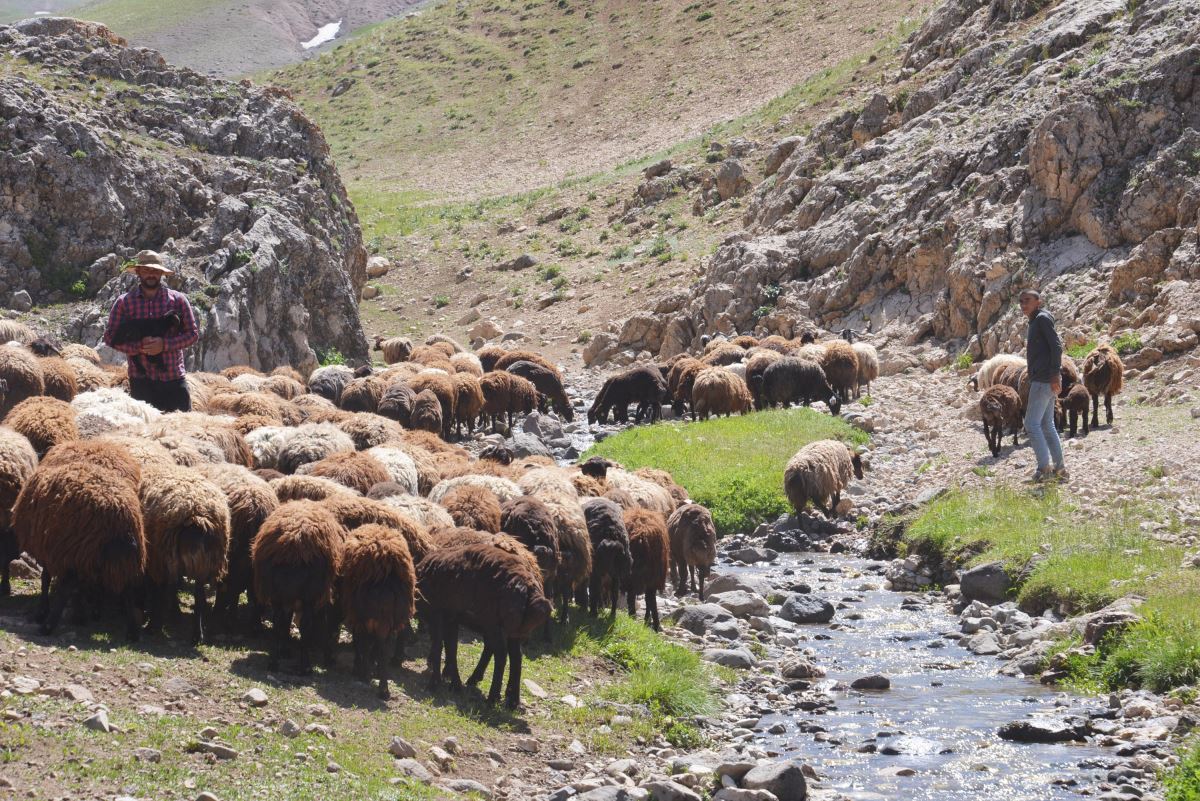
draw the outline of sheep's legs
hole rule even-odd
[[[441,684],[441,668],[442,646],[444,636],[442,624],[439,616],[434,614],[427,620],[430,640],[430,647],[427,658],[427,665],[430,672],[429,686],[432,691]]]
[[[121,599],[126,618],[126,637],[129,642],[137,642],[140,637],[142,622],[142,612],[137,600],[136,588],[129,586],[122,592]]]
[[[1091,395],[1092,404],[1091,423],[1092,427],[1096,428],[1099,424],[1098,421],[1099,399],[1098,393],[1096,393]]]
[[[292,613],[290,609],[281,607],[273,609],[272,617],[272,644],[268,660],[268,671],[278,671],[280,667],[280,659],[289,639]]]
[[[629,616],[636,619],[637,593],[631,590],[626,592],[627,608]]]
[[[479,660],[471,675],[467,680],[467,684],[471,686],[477,685],[482,679],[494,653],[493,642],[489,639],[485,638],[481,655]]]
[[[38,604],[33,617],[34,622],[39,623],[43,623],[46,619],[49,612],[51,581],[51,576],[44,567],[41,576],[41,586]]]
[[[651,589],[646,593],[645,598],[646,614],[647,622],[652,624],[653,629],[657,632],[661,630],[659,612],[657,604],[657,594],[655,590]]]
[[[494,657],[495,663],[492,680],[488,695],[488,702],[493,705],[499,701],[502,687],[505,667],[507,659],[506,643],[503,631],[497,630],[486,641],[490,649],[494,651]]]
[[[506,692],[506,706],[511,709],[518,709],[520,705],[520,692],[522,673],[522,653],[520,640],[511,638],[507,641],[509,665],[509,674]]]
[[[376,637],[374,643],[376,651],[374,655],[376,662],[375,667],[379,682],[377,694],[381,700],[390,700],[389,678],[390,669],[389,667],[396,649],[399,638],[397,633],[393,632],[385,637]]]
[[[1110,393],[1105,393],[1105,400],[1106,420],[1107,424],[1111,426],[1113,421],[1112,396]]]
[[[443,676],[447,681],[451,691],[461,691],[463,685],[461,679],[457,662],[458,632],[459,626],[457,621],[443,620],[443,642],[445,650],[445,664]]]
[[[707,574],[707,568],[699,569],[698,567],[697,572],[697,580],[698,596],[700,601],[704,602],[704,585]]]
[[[12,561],[20,556],[20,549],[17,544],[16,535],[12,528],[0,529],[0,597],[6,597],[11,594],[10,571]]]
[[[57,627],[60,621],[69,599],[77,591],[77,580],[73,574],[67,573],[60,577],[53,587],[50,597],[47,617],[40,627],[40,633],[44,635],[52,634]]]
[[[206,593],[204,582],[196,580],[193,596],[194,600],[192,642],[194,644],[199,644],[205,640],[205,620],[208,611]]]
[[[610,589],[611,598],[610,599],[610,607],[611,617],[615,619],[617,612],[618,598],[620,591],[620,585],[619,578],[614,577]]]
[[[321,629],[318,618],[318,613],[311,603],[305,602],[302,606],[300,621],[300,643],[298,672],[302,675],[306,675],[312,672],[311,658],[310,654],[315,641],[319,638]]]

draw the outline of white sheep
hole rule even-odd
[[[785,493],[797,514],[803,512],[810,500],[828,518],[834,514],[840,501],[840,496],[852,477],[863,478],[861,457],[845,443],[834,440],[821,440],[802,447],[792,458],[785,469],[784,480]]]
[[[482,487],[491,491],[501,503],[520,496],[524,494],[517,484],[507,479],[489,475],[468,474],[444,480],[435,485],[429,495],[429,499],[439,503],[450,491],[460,486],[468,485]]]
[[[863,342],[854,342],[852,347],[858,359],[858,367],[857,384],[853,397],[860,397],[864,385],[869,396],[871,382],[879,377],[880,368],[878,354],[874,346]]]

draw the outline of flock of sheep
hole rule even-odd
[[[629,404],[636,404],[635,421],[655,421],[661,417],[661,406],[669,400],[677,416],[688,412],[693,420],[719,415],[739,414],[796,403],[807,406],[816,401],[824,402],[835,417],[843,404],[855,397],[879,375],[879,356],[872,345],[854,341],[854,332],[846,328],[841,338],[816,344],[814,335],[808,332],[795,340],[773,335],[760,339],[748,335],[707,341],[699,358],[680,353],[661,365],[636,366],[607,378],[588,411],[588,423],[607,422],[610,411],[617,422],[627,422]]]
[[[1095,347],[1085,358],[1081,369],[1069,355],[1062,354],[1061,389],[1056,400],[1055,421],[1059,432],[1068,430],[1071,437],[1076,436],[1081,420],[1083,435],[1098,426],[1099,402],[1103,396],[1108,425],[1113,423],[1112,397],[1122,391],[1124,376],[1124,366],[1116,350],[1106,343]],[[972,387],[983,392],[978,402],[986,439],[993,457],[999,457],[1003,438],[1011,432],[1015,448],[1018,433],[1022,427],[1030,385],[1025,358],[1012,354],[999,354],[983,362],[970,380]],[[1089,404],[1092,409],[1089,428]]]
[[[554,605],[565,622],[569,605],[615,608],[622,591],[631,615],[641,594],[648,624],[658,626],[657,597],[671,572],[677,592],[702,591],[716,553],[713,517],[662,470],[629,471],[600,458],[565,468],[544,457],[518,459],[504,446],[488,446],[477,457],[449,441],[452,428],[549,405],[570,417],[559,369],[535,353],[486,349],[473,356],[440,336],[420,346],[394,341],[379,342],[389,366],[379,369],[326,366],[304,376],[285,366],[265,375],[246,366],[186,376],[195,410],[165,414],[128,396],[125,368],[103,363],[94,349],[74,344],[59,347],[14,322],[0,323],[0,483],[0,554],[4,594],[9,594],[9,563],[23,552],[41,568],[41,592],[36,613],[42,632],[52,633],[69,609],[80,620],[117,601],[130,639],[138,639],[146,621],[155,634],[178,612],[179,589],[191,590],[191,639],[201,642],[216,625],[259,631],[270,620],[269,666],[277,668],[299,622],[299,670],[308,671],[313,655],[331,659],[343,626],[352,634],[357,676],[379,679],[379,695],[388,697],[389,672],[415,617],[429,637],[430,680],[461,686],[456,662],[459,627],[478,632],[486,649],[470,680],[479,681],[494,661],[489,701],[498,701],[507,664],[506,703],[519,704],[522,641],[549,622]]]

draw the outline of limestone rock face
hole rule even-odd
[[[286,363],[302,367],[314,365],[320,352],[336,349],[350,359],[367,359],[368,346],[358,318],[357,299],[365,281],[367,256],[358,222],[320,131],[284,94],[275,89],[210,79],[186,69],[170,67],[155,51],[129,47],[102,25],[49,16],[0,28],[0,51],[19,60],[0,77],[0,239],[0,298],[23,288],[39,303],[92,297],[97,303],[74,318],[66,335],[96,343],[113,299],[137,280],[120,272],[123,261],[145,247],[161,252],[176,273],[168,283],[189,295],[201,328],[201,340],[189,354],[189,365],[210,370],[241,362],[263,369]]]
[[[1015,303],[1021,289],[1037,285],[1064,330],[1099,331],[1102,337],[1139,327],[1146,343],[1161,338],[1185,349],[1190,339],[1164,321],[1191,314],[1200,285],[1200,114],[1194,31],[1200,26],[1200,0],[1145,0],[1132,9],[1122,0],[1067,0],[1051,5],[1023,0],[947,0],[910,40],[897,81],[904,81],[822,122],[807,137],[779,141],[766,158],[767,179],[745,198],[744,231],[726,238],[710,259],[688,302],[664,320],[662,349],[669,354],[695,348],[704,333],[781,333],[785,319],[811,321],[829,330],[871,328],[879,344],[932,338],[949,354],[968,349],[982,358],[1020,346],[1025,323]]]

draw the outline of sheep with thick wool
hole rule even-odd
[[[444,432],[446,424],[443,417],[443,407],[436,393],[429,389],[425,389],[416,394],[410,419],[411,428],[436,434]]]
[[[501,527],[501,504],[493,493],[481,486],[463,485],[448,492],[439,501],[447,510],[457,525],[494,534],[499,532]]]
[[[852,346],[858,361],[858,369],[856,385],[853,393],[856,398],[861,396],[862,387],[866,386],[866,392],[870,395],[870,384],[879,377],[880,367],[878,353],[874,346],[863,342],[854,342]]]
[[[665,518],[657,512],[636,508],[624,510],[624,522],[629,538],[630,566],[623,583],[626,593],[628,614],[636,618],[636,602],[639,595],[645,595],[645,610],[644,621],[656,631],[661,630],[656,594],[665,590],[669,559],[669,536]]]
[[[447,510],[439,504],[425,497],[413,495],[388,495],[378,499],[381,503],[429,530],[455,526],[454,521]]]
[[[1091,397],[1085,385],[1081,383],[1074,383],[1061,397],[1062,412],[1064,417],[1069,419],[1069,437],[1074,438],[1077,434],[1080,420],[1082,419],[1083,436],[1087,436],[1089,432],[1089,407],[1091,403]],[[1059,425],[1060,429],[1067,427],[1065,418]]]
[[[373,447],[398,442],[404,438],[404,429],[396,422],[380,415],[366,412],[349,413],[341,420],[336,423],[337,427],[349,436],[357,450],[366,450]]]
[[[309,377],[307,384],[309,392],[331,401],[335,406],[339,401],[343,390],[354,378],[352,369],[343,365],[329,365],[317,368]]]
[[[382,463],[367,453],[355,451],[334,453],[322,460],[305,465],[305,475],[327,478],[365,495],[374,485],[391,479],[391,475]]]
[[[491,369],[498,371],[507,371],[510,366],[521,361],[527,361],[541,366],[553,373],[561,379],[561,372],[555,364],[539,353],[522,349],[516,349],[502,352],[500,356],[496,359]]]
[[[607,471],[606,480],[610,489],[618,489],[627,492],[634,505],[659,513],[666,517],[674,511],[676,504],[670,492],[654,480],[642,477],[617,467],[610,467]]]
[[[43,454],[55,445],[79,438],[79,432],[76,423],[76,413],[69,403],[49,396],[34,396],[25,399],[10,409],[3,419],[3,424],[24,435],[39,454]]]
[[[536,497],[522,496],[505,502],[501,507],[500,530],[522,543],[534,556],[538,564],[547,596],[555,599],[555,590],[560,561],[559,538],[555,520],[548,507]]]
[[[478,632],[495,658],[496,665],[488,695],[489,703],[499,701],[506,661],[509,673],[505,699],[510,709],[519,707],[523,641],[550,616],[553,607],[543,592],[540,578],[525,559],[488,544],[471,543],[458,547],[435,551],[417,564],[418,588],[418,613],[431,638],[429,658],[430,682],[435,689],[445,675],[454,690],[462,687],[457,664],[458,627],[465,625]],[[441,655],[445,648],[444,671]]]
[[[827,517],[832,517],[840,501],[841,493],[853,477],[863,478],[861,457],[845,443],[834,440],[820,440],[804,446],[794,455],[785,468],[784,479],[785,494],[797,514],[802,513],[810,501]]]
[[[670,554],[670,570],[677,595],[686,594],[690,582],[696,587],[700,600],[704,601],[704,584],[716,559],[716,531],[712,516],[708,509],[699,503],[685,503],[675,510],[667,520]]]
[[[439,482],[430,492],[428,497],[433,501],[439,502],[451,491],[461,486],[468,485],[478,486],[487,489],[502,503],[525,494],[518,484],[500,477],[487,475],[470,474],[456,477]]]
[[[975,390],[985,390],[995,384],[999,372],[1010,367],[1025,368],[1026,360],[1020,356],[1012,354],[997,354],[984,361],[972,376],[970,382]]]
[[[462,372],[457,372],[449,377],[455,389],[455,397],[454,424],[456,436],[461,437],[463,423],[467,426],[468,434],[473,434],[476,420],[482,412],[485,402],[485,398],[478,378],[468,373]]]
[[[389,476],[388,480],[400,486],[405,493],[415,495],[419,493],[420,479],[416,462],[409,453],[402,449],[393,445],[380,445],[369,449],[365,452],[383,465]]]
[[[586,518],[576,497],[562,494],[547,494],[537,499],[544,505],[554,521],[559,545],[559,565],[554,586],[557,595],[555,599],[558,604],[560,621],[566,625],[569,619],[568,604],[577,591],[585,587],[592,573],[593,567],[592,547]]]
[[[588,498],[580,504],[585,517],[592,548],[592,570],[586,593],[577,592],[577,599],[582,604],[585,597],[590,615],[596,616],[603,595],[607,591],[611,606],[611,611],[614,618],[622,578],[627,575],[630,567],[629,536],[624,524],[624,517],[621,507],[606,498]]]
[[[999,457],[1005,433],[1012,433],[1014,449],[1018,443],[1018,433],[1023,425],[1023,405],[1017,391],[1004,384],[990,386],[982,395],[978,403],[986,440],[993,457]]]
[[[273,479],[269,482],[280,503],[302,499],[307,500],[320,501],[330,497],[342,495],[355,496],[355,491],[330,479],[326,478],[304,475],[289,475],[281,478]]]
[[[376,412],[386,387],[386,382],[377,375],[353,379],[344,387],[339,399],[338,405],[342,410],[352,412]]]
[[[842,339],[838,339],[823,343],[824,352],[820,362],[831,387],[844,403],[849,402],[851,393],[857,389],[859,369],[857,353],[851,344]]]
[[[230,535],[230,514],[227,499],[220,487],[204,478],[198,471],[174,466],[151,466],[143,470],[139,493],[142,509],[146,542],[146,573],[150,582],[148,610],[151,629],[157,631],[163,627],[165,614],[182,580],[187,578],[194,581],[192,643],[204,641],[208,608],[206,586],[216,584],[226,574]]]
[[[542,364],[526,360],[520,360],[507,365],[505,371],[524,378],[532,383],[539,394],[539,406],[544,412],[547,402],[555,413],[568,422],[573,421],[573,409],[562,382],[560,374]]]
[[[397,532],[403,536],[414,559],[420,560],[432,549],[433,545],[427,528],[411,518],[407,518],[394,508],[382,502],[363,497],[338,495],[329,497],[320,502],[326,508],[330,510],[341,525],[348,531],[361,526],[371,524],[383,525]]]
[[[692,391],[696,376],[709,367],[703,361],[685,356],[675,361],[670,366],[666,377],[668,390],[668,396],[672,401],[673,411],[678,415],[682,416],[686,408],[691,409]],[[695,413],[692,409],[691,419],[695,420]]]
[[[731,414],[744,414],[750,411],[752,404],[752,398],[744,380],[727,369],[720,367],[710,367],[697,374],[693,385],[691,405],[694,416],[706,421],[710,415],[727,417]]]
[[[11,510],[21,490],[37,467],[37,454],[27,438],[11,428],[0,427],[0,597],[6,597],[11,593],[10,574],[10,563],[21,555],[13,525]]]
[[[481,414],[484,418],[488,418],[494,428],[500,416],[506,416],[508,427],[512,427],[514,414],[530,414],[537,406],[537,391],[534,384],[521,376],[503,371],[486,372],[479,382],[484,398],[484,404]]]
[[[369,681],[372,675],[379,679],[378,695],[382,700],[390,698],[389,669],[399,643],[415,611],[416,572],[414,562],[405,540],[399,533],[384,526],[370,524],[352,530],[345,544],[337,582],[337,595],[346,625],[352,635],[355,654],[354,673],[360,680]]]
[[[783,354],[778,351],[760,348],[750,354],[745,364],[746,368],[745,381],[754,399],[755,409],[760,411],[764,408],[762,400],[754,387],[761,386],[762,377],[768,367],[783,358]]]
[[[69,403],[79,392],[78,383],[74,370],[66,361],[59,357],[43,357],[38,360],[42,370],[46,395]]]
[[[244,591],[247,595],[252,624],[257,625],[259,618],[258,605],[254,596],[251,551],[253,542],[262,524],[278,507],[280,502],[269,483],[246,468],[238,465],[222,464],[218,465],[203,465],[195,469],[224,493],[229,510],[230,530],[226,573],[217,590],[213,610],[217,619],[231,619],[236,613],[239,600]]]
[[[376,336],[374,344],[374,350],[383,352],[384,361],[389,365],[406,361],[412,352],[413,345],[410,339],[401,337],[385,338],[381,336]]]
[[[377,410],[378,414],[406,426],[409,425],[412,412],[416,397],[416,393],[404,381],[392,381],[385,389],[379,401]]]
[[[68,603],[79,592],[94,588],[121,600],[126,613],[126,635],[132,641],[139,637],[141,619],[134,593],[143,580],[146,561],[146,543],[136,483],[98,464],[76,462],[72,464],[37,468],[22,489],[11,512],[19,546],[42,565],[42,594],[37,616],[42,634],[53,634]],[[141,476],[136,464],[127,457],[132,473]]]
[[[0,417],[6,416],[12,408],[26,399],[44,394],[45,390],[44,376],[38,357],[24,348],[3,344],[0,348],[0,381],[4,381],[8,391],[0,398]]]
[[[1100,344],[1088,354],[1083,364],[1083,383],[1092,398],[1092,408],[1091,427],[1098,427],[1098,412],[1100,395],[1104,396],[1107,424],[1111,426],[1113,420],[1112,397],[1120,392],[1123,387],[1124,366],[1117,351],[1108,344]]]
[[[318,502],[299,500],[282,504],[264,522],[252,546],[252,561],[256,599],[271,610],[272,642],[268,662],[269,670],[278,670],[282,653],[290,639],[290,625],[293,615],[300,614],[299,672],[306,673],[311,670],[310,650],[320,644],[322,619],[318,616],[332,603],[333,590],[340,566],[347,532],[332,513]]]
[[[667,384],[660,371],[652,366],[638,366],[607,378],[588,411],[589,424],[606,423],[610,409],[616,421],[623,423],[628,421],[628,405],[636,402],[635,422],[640,422],[645,415],[650,423],[661,419],[661,407],[667,395]]]
[[[356,450],[354,441],[338,427],[329,423],[307,423],[296,427],[295,431],[286,437],[279,452],[278,461],[278,469],[285,473],[294,473],[300,465],[318,461],[338,452],[347,452]]]

